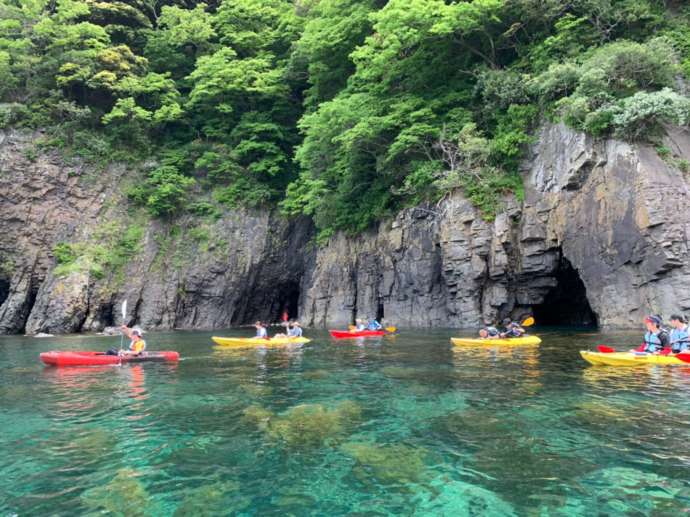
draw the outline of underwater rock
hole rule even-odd
[[[303,373],[302,375],[305,380],[318,380],[327,378],[330,374],[329,370],[319,369],[314,370],[309,370]]]
[[[350,442],[342,445],[343,452],[354,459],[356,463],[353,469],[353,474],[361,481],[368,484],[373,481],[383,485],[399,485],[420,482],[425,470],[424,460],[427,455],[425,449],[415,448],[403,444],[385,445],[379,445],[370,443]]]
[[[436,478],[430,485],[430,491],[423,491],[416,497],[414,502],[415,510],[413,515],[418,516],[436,515],[449,516],[474,516],[493,515],[507,517],[518,515],[512,506],[493,492],[477,485],[443,478]]]
[[[199,487],[190,491],[174,512],[174,517],[210,517],[220,515],[228,515],[246,509],[251,503],[250,498],[236,495],[240,487],[239,483],[229,481],[227,482],[219,482]]]
[[[118,471],[116,475],[110,482],[103,486],[96,487],[85,492],[81,497],[84,504],[93,510],[100,510],[108,514],[137,517],[146,515],[150,498],[143,485],[137,478],[138,474],[135,470],[125,468]]]
[[[292,448],[306,448],[319,447],[348,434],[361,418],[361,408],[354,401],[343,401],[331,410],[320,404],[306,404],[295,406],[284,413],[270,420],[268,431],[269,436],[282,442]]]
[[[246,423],[263,431],[267,429],[270,421],[274,414],[270,411],[259,406],[249,406],[243,410],[242,422]]]
[[[680,496],[688,489],[683,481],[663,477],[653,473],[626,467],[613,467],[595,471],[578,479],[578,484],[586,494],[568,500],[562,512],[563,515],[591,515],[586,509],[597,508],[598,515],[682,515],[688,512],[688,498]]]

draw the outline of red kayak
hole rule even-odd
[[[336,339],[342,339],[362,337],[369,337],[382,336],[386,334],[386,332],[382,330],[374,330],[352,331],[346,330],[342,331],[336,330],[329,330],[331,336]]]
[[[179,361],[179,353],[174,351],[146,352],[138,356],[125,356],[121,357],[113,355],[108,355],[103,352],[87,351],[51,351],[40,354],[40,358],[46,365],[57,366],[85,366],[108,365],[115,365],[123,363],[157,362],[166,361]]]

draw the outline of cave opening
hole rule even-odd
[[[9,296],[10,284],[9,279],[4,278],[0,278],[0,306],[2,305]]]
[[[383,302],[379,301],[376,314],[376,318],[379,322],[383,320],[385,315],[384,312],[384,306]]]
[[[115,309],[113,303],[108,303],[100,306],[97,312],[97,320],[105,327],[111,327],[115,325]]]
[[[285,313],[287,313],[288,319],[293,320],[297,319],[299,315],[299,310],[300,288],[299,283],[291,281],[280,285],[277,290],[278,294],[277,303],[273,306],[278,308],[278,313],[270,316],[275,316],[274,321],[282,320]]]
[[[548,293],[541,304],[533,306],[533,313],[538,325],[555,326],[572,326],[596,328],[598,326],[597,315],[592,309],[589,303],[585,286],[577,271],[565,257],[561,257],[555,274],[556,284]]]

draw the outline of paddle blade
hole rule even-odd
[[[688,352],[682,352],[684,353],[679,353],[674,356],[683,362],[690,363],[690,353]]]
[[[535,324],[535,320],[531,315],[524,320],[523,321],[521,324],[522,327],[529,327],[534,325]]]
[[[385,330],[390,333],[394,333],[397,332],[397,328],[393,326],[389,326],[391,327],[386,327]]]
[[[615,351],[615,349],[611,347],[604,345],[598,345],[597,348],[598,351],[602,353],[614,353]]]
[[[126,318],[127,308],[127,302],[126,300],[122,303],[121,310],[123,322],[124,323]]]

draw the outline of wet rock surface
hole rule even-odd
[[[288,221],[269,211],[229,211],[217,220],[201,222],[183,218],[175,223],[147,222],[138,252],[120,269],[97,274],[87,268],[57,273],[53,249],[58,242],[93,242],[97,226],[133,217],[119,187],[126,170],[116,165],[101,173],[51,151],[33,152],[36,135],[0,131],[0,333],[99,331],[122,322],[118,307],[125,298],[130,303],[126,322],[149,328],[220,328],[260,319],[276,321],[284,309],[308,326],[345,326],[355,317],[381,317],[399,326],[470,327],[505,316],[539,311],[544,303],[568,310],[568,293],[557,290],[575,289],[570,324],[594,319],[603,326],[636,326],[646,311],[664,314],[690,310],[690,264],[686,255],[690,233],[690,188],[684,160],[690,160],[690,136],[679,129],[669,128],[664,144],[671,152],[662,159],[653,146],[633,145],[614,140],[597,141],[559,125],[545,125],[523,166],[526,192],[524,202],[508,196],[494,221],[486,222],[459,192],[437,204],[406,210],[359,237],[336,236],[318,249],[313,243],[313,228],[308,220]]]

